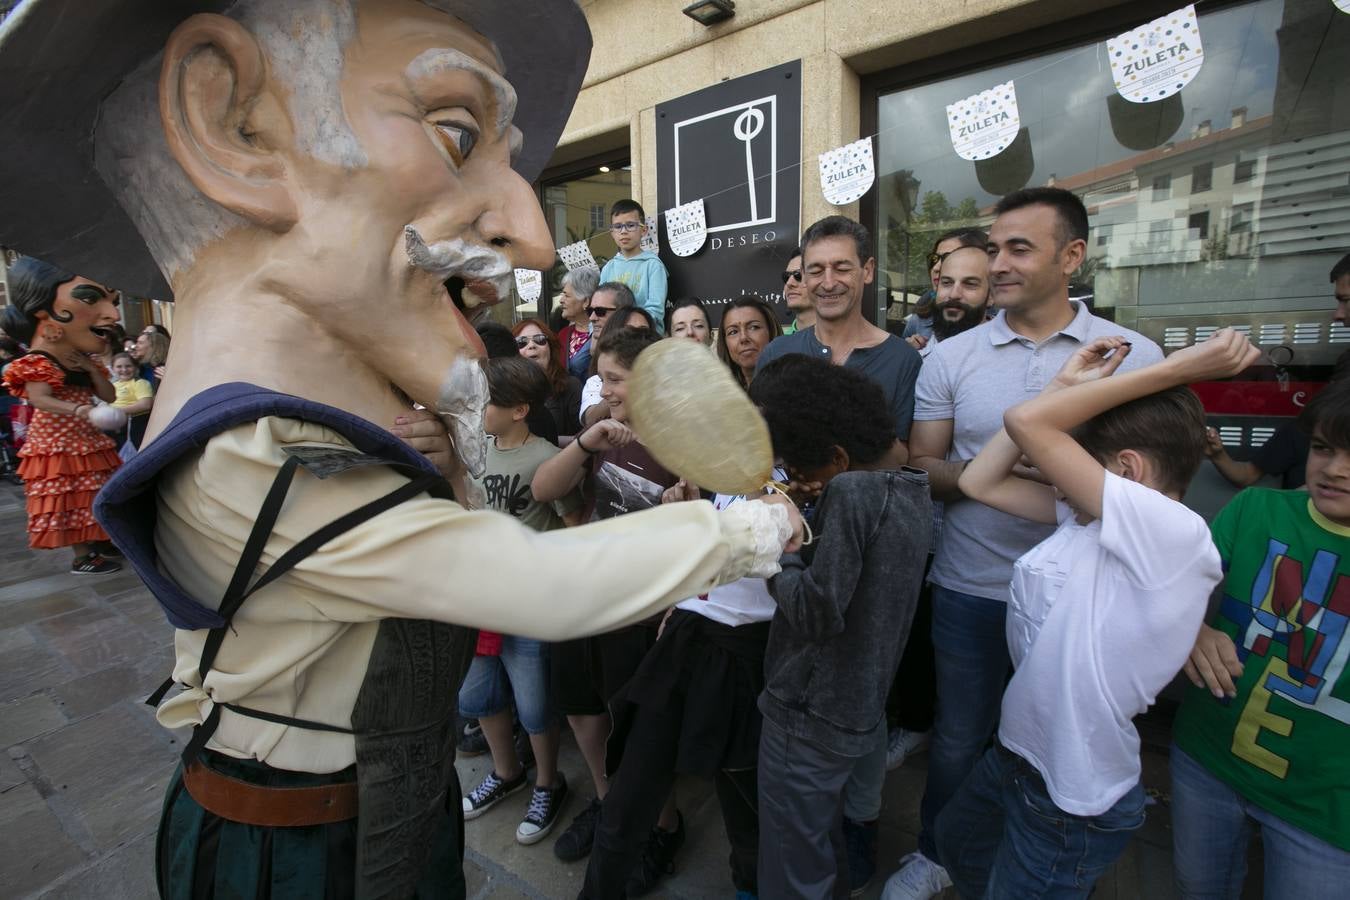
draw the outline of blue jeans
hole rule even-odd
[[[522,728],[530,735],[545,733],[553,724],[555,720],[548,687],[549,647],[544,642],[503,634],[500,656],[475,656],[461,687],[459,695],[460,715],[471,718],[481,718],[505,711],[514,703]]]
[[[1086,898],[1103,872],[1122,854],[1133,834],[1144,822],[1145,793],[1138,782],[1106,812],[1088,817],[1071,815],[1055,806],[1039,773],[1025,760],[996,743],[987,751],[936,821],[936,840],[940,859],[962,897],[992,900],[1031,900],[1035,898]]]
[[[997,726],[1003,693],[1011,667],[1005,633],[1006,603],[953,591],[934,584],[932,588],[932,640],[935,656],[937,706],[930,742],[926,785],[921,807],[921,829],[917,847],[931,860],[938,860],[932,829],[938,816],[980,758]]]
[[[1350,852],[1333,846],[1249,802],[1174,744],[1171,753],[1173,839],[1176,883],[1181,895],[1189,900],[1236,900],[1241,894],[1247,866],[1247,851],[1255,825],[1260,827],[1264,852],[1264,897],[1268,900],[1305,900],[1346,895],[1350,890]]]

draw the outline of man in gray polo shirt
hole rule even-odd
[[[1053,528],[1018,519],[963,497],[955,485],[961,469],[1001,428],[1005,410],[1037,394],[1073,352],[1099,336],[1122,335],[1134,345],[1122,369],[1143,367],[1162,359],[1161,349],[1146,337],[1091,314],[1083,303],[1068,300],[1069,279],[1087,255],[1088,216],[1080,200],[1069,192],[1054,188],[1031,188],[1008,195],[999,202],[989,237],[990,279],[998,315],[989,322],[941,342],[925,359],[918,381],[910,447],[912,464],[928,470],[934,499],[945,502],[943,530],[931,571],[938,706],[932,734],[918,850],[901,861],[902,868],[887,883],[884,900],[926,900],[951,883],[938,861],[932,835],[933,822],[969,772],[996,728],[1009,662],[1004,626],[1008,589],[1014,560],[1052,533]]]

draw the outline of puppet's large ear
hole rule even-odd
[[[166,139],[173,156],[195,186],[212,201],[262,227],[281,233],[296,222],[297,210],[282,151],[292,144],[292,126],[284,105],[269,89],[264,54],[255,37],[239,23],[218,14],[197,14],[180,23],[166,43],[159,82],[159,106]]]

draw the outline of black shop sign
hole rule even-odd
[[[788,319],[782,296],[781,273],[799,237],[801,100],[800,89],[801,64],[797,60],[701,90],[656,106],[657,191],[661,220],[661,257],[670,272],[669,299],[693,295],[704,301],[715,326],[720,322],[723,305],[744,294],[755,293],[770,301],[780,313],[780,322]],[[664,210],[703,198],[708,232],[704,246],[690,257],[676,256],[666,244]]]

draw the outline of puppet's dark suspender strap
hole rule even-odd
[[[297,456],[288,456],[278,473],[263,503],[218,610],[225,623],[208,634],[198,668],[199,683],[204,685],[235,614],[246,599],[287,572],[328,542],[409,499],[440,485],[443,479],[433,474],[422,474],[387,494],[344,515],[300,540],[284,553],[249,587],[249,582],[255,572],[266,544],[271,535],[300,460]],[[206,720],[197,727],[183,754],[184,764],[190,763],[210,738],[218,725],[221,709],[271,722],[314,730],[350,734],[352,729],[252,709],[228,703],[215,703]],[[156,707],[173,684],[172,677],[147,699],[148,704]]]

